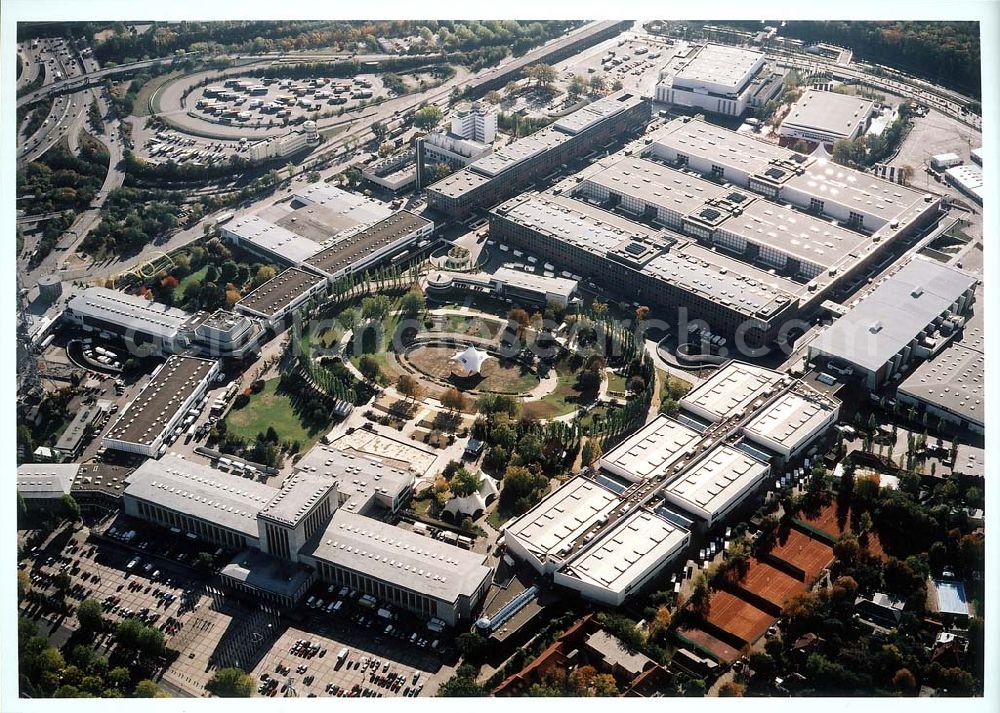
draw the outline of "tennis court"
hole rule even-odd
[[[690,627],[678,629],[680,637],[696,645],[696,652],[700,653],[707,651],[721,663],[730,663],[740,656],[740,650],[727,643],[698,627]]]
[[[788,533],[787,539],[782,543],[777,544],[769,551],[771,556],[786,562],[804,573],[806,582],[811,584],[819,574],[833,559],[832,548],[828,545],[807,535],[793,527]]]
[[[797,520],[815,529],[828,534],[835,539],[845,532],[851,530],[850,526],[852,515],[850,508],[838,514],[838,507],[834,502],[822,508],[819,513],[810,516],[800,513]],[[875,532],[869,532],[867,550],[872,554],[881,559],[885,559],[885,554],[878,536]]]
[[[787,599],[796,594],[805,591],[806,585],[788,574],[764,562],[754,560],[751,565],[745,578],[739,585],[744,589],[779,607],[783,607]]]
[[[713,593],[710,602],[710,610],[706,618],[707,622],[747,643],[753,643],[763,634],[775,619],[772,615],[754,606],[745,600],[726,591],[721,590]]]

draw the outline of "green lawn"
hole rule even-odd
[[[258,433],[266,432],[269,427],[273,426],[281,441],[298,441],[301,446],[300,452],[306,451],[323,435],[330,429],[331,422],[314,425],[311,429],[304,424],[296,412],[292,399],[286,394],[277,392],[279,379],[272,379],[265,382],[265,387],[260,393],[252,395],[248,404],[242,409],[231,411],[226,418],[227,427],[230,432],[248,440],[254,440]]]
[[[186,290],[193,282],[203,282],[207,274],[208,263],[198,270],[189,274],[180,281],[174,292],[174,296],[175,302],[182,302]]]
[[[608,381],[608,391],[625,392],[626,384],[624,377],[614,372],[610,371],[606,372]]]
[[[531,418],[544,419],[550,419],[573,412],[579,407],[581,394],[575,387],[577,372],[571,371],[564,360],[557,363],[556,368],[558,383],[556,389],[551,393],[539,400],[524,403],[523,408],[524,415]]]

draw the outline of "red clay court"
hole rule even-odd
[[[754,559],[745,578],[740,584],[743,589],[779,607],[783,607],[787,599],[806,590],[806,584],[769,564]]]
[[[850,530],[851,513],[848,509],[841,528],[838,520],[836,503],[831,503],[823,508],[818,514],[812,517],[807,517],[804,513],[800,513],[796,519],[835,538]],[[885,555],[877,534],[870,532],[868,539],[868,550],[873,554],[881,558]]]
[[[743,599],[723,590],[713,592],[710,601],[710,611],[706,618],[707,622],[719,628],[748,643],[752,643],[764,633],[774,620],[774,616],[756,607]]]
[[[811,583],[826,566],[833,560],[832,547],[793,528],[789,532],[784,544],[777,544],[770,550],[770,555],[786,562],[804,572],[807,583]]]
[[[740,656],[740,650],[698,627],[678,629],[678,633],[684,638],[713,654],[719,662],[730,663]]]

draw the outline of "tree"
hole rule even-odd
[[[382,142],[385,138],[387,134],[387,128],[384,122],[380,121],[376,121],[371,124],[371,130],[377,142]]]
[[[423,312],[426,306],[425,299],[422,293],[416,290],[412,290],[404,294],[400,302],[400,308],[404,315],[408,317],[415,317]]]
[[[581,463],[584,465],[590,465],[600,458],[602,454],[601,447],[599,441],[594,438],[588,438],[581,451]]]
[[[78,503],[72,495],[67,494],[62,496],[61,501],[63,509],[63,516],[71,522],[76,522],[80,520],[81,516],[81,512]]]
[[[465,497],[478,491],[482,480],[478,474],[469,471],[463,467],[457,470],[452,476],[449,482],[449,487],[452,493],[457,497]]]
[[[384,295],[375,295],[377,296],[367,297],[362,300],[361,310],[363,319],[367,320],[380,321],[384,319],[389,313],[392,307],[390,299]]]
[[[838,538],[833,547],[833,554],[839,561],[848,566],[852,566],[856,562],[860,552],[860,548],[857,537],[853,533],[845,532]]]
[[[18,599],[19,601],[25,597],[32,589],[30,579],[28,573],[23,570],[18,570],[17,576],[18,588]]]
[[[552,67],[543,63],[536,63],[525,68],[524,72],[527,77],[535,81],[537,86],[541,87],[550,85],[556,80],[556,72]]]
[[[460,411],[464,411],[467,407],[468,401],[465,395],[456,388],[451,387],[441,395],[440,400],[443,406],[453,412]]]
[[[721,686],[718,693],[719,697],[742,697],[744,693],[745,687],[744,685],[734,681],[729,681]]]
[[[508,320],[516,325],[518,337],[522,337],[526,329],[530,324],[531,321],[528,312],[522,308],[514,308],[509,311],[508,316]]]
[[[467,632],[460,635],[456,638],[456,647],[462,655],[464,660],[469,661],[480,661],[485,655],[489,647],[489,643],[483,636],[476,632]]]
[[[307,173],[306,179],[310,183],[315,183],[320,181],[322,177],[319,171],[312,170]]]
[[[209,570],[213,568],[215,564],[215,558],[210,552],[202,551],[197,554],[193,561],[193,565],[198,568],[204,570]]]
[[[423,129],[430,129],[436,126],[443,118],[443,113],[441,109],[435,105],[428,105],[416,111],[413,118],[413,122],[416,127]]]
[[[224,668],[216,671],[204,688],[217,697],[234,698],[250,697],[253,690],[253,680],[249,675],[239,668]]]
[[[136,686],[133,695],[136,698],[167,698],[171,696],[157,686],[155,682],[146,679],[139,682]]]
[[[457,669],[455,674],[441,685],[437,692],[437,697],[481,697],[486,695],[486,691],[476,680],[476,670],[471,666],[464,664]]]
[[[894,688],[908,693],[912,692],[916,689],[917,685],[916,679],[909,669],[905,668],[899,668],[892,677],[892,684]]]
[[[602,75],[596,74],[591,76],[589,83],[591,91],[596,94],[602,92],[606,89],[606,81]]]
[[[520,91],[520,87],[519,83],[515,80],[511,80],[505,85],[504,89],[504,93],[508,98],[512,98]]]
[[[623,83],[617,79],[612,82],[611,89],[614,92],[620,91],[623,87]]]
[[[586,81],[581,75],[573,75],[567,86],[567,90],[571,97],[578,97],[586,92],[588,86]]]
[[[363,354],[360,358],[358,368],[362,375],[368,380],[373,382],[377,380],[381,372],[380,366],[374,357],[369,354]]]
[[[415,401],[422,398],[424,389],[416,379],[412,375],[406,374],[401,374],[398,379],[396,385],[397,390],[405,397],[410,400]]]
[[[484,100],[491,104],[495,105],[499,105],[502,101],[502,97],[499,91],[493,90],[486,93]]]
[[[94,599],[84,599],[78,607],[76,614],[82,631],[92,633],[100,630],[103,623],[103,608],[102,603]]]

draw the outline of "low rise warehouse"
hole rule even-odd
[[[219,372],[219,362],[191,357],[172,356],[153,373],[150,380],[130,404],[122,411],[117,420],[105,434],[102,441],[104,447],[153,458],[159,457],[172,433],[188,412],[207,392],[209,386]]]
[[[846,365],[859,372],[868,388],[875,389],[905,370],[914,358],[926,358],[940,349],[963,322],[963,316],[972,303],[977,279],[971,274],[928,258],[917,256],[888,277],[808,345],[810,358],[833,362],[835,367]]]

